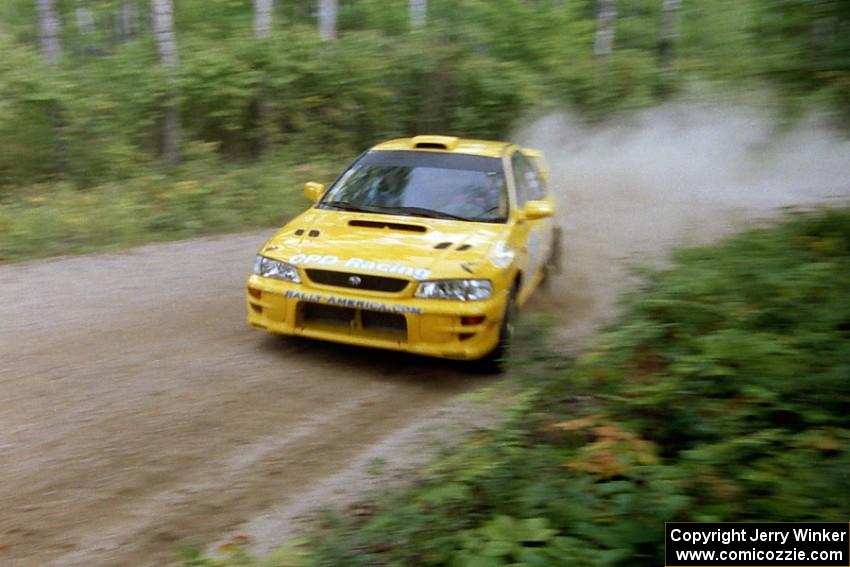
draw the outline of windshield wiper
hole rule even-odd
[[[470,218],[456,215],[422,207],[412,207],[400,206],[398,207],[373,207],[377,211],[391,213],[397,213],[415,216],[419,216],[431,218],[470,221]]]
[[[342,210],[353,212],[365,212],[383,214],[399,214],[409,216],[418,216],[430,218],[458,220],[465,221],[475,221],[480,220],[456,215],[422,207],[410,207],[400,206],[396,207],[374,206],[359,206],[347,201],[330,201],[322,203],[322,206],[327,206]]]
[[[321,203],[322,206],[326,206],[333,207],[340,210],[355,212],[362,212],[367,211],[359,206],[354,204],[347,201],[329,201]]]

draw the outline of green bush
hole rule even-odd
[[[610,566],[659,565],[663,550],[664,521],[838,521],[850,512],[850,295],[850,209],[798,215],[773,228],[755,230],[721,244],[679,252],[674,269],[653,274],[644,289],[627,297],[623,319],[600,337],[599,345],[572,364],[536,349],[518,349],[527,356],[513,365],[520,382],[537,384],[516,408],[508,426],[473,440],[440,460],[415,487],[385,497],[372,518],[334,517],[312,541],[309,565],[587,565]]]
[[[208,143],[188,146],[186,163],[172,171],[153,171],[126,181],[101,184],[82,192],[68,182],[36,185],[20,190],[14,198],[0,203],[0,262],[127,247],[153,241],[170,240],[281,224],[309,204],[302,194],[303,183],[309,180],[329,181],[340,166],[329,162],[297,165],[287,161],[287,156],[272,157],[248,166],[223,166]]]

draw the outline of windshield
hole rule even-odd
[[[328,191],[319,204],[320,208],[453,219],[480,222],[506,222],[508,207],[506,186],[500,159],[466,155],[410,151],[374,151],[366,154],[346,171]]]

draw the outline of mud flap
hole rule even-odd
[[[562,255],[563,251],[562,239],[563,231],[561,227],[557,226],[553,228],[552,242],[549,254],[545,264],[546,275],[557,275],[561,274],[562,266]]]

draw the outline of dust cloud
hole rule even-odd
[[[672,248],[706,243],[781,214],[783,208],[846,201],[850,194],[850,141],[813,120],[792,129],[781,129],[765,114],[753,109],[668,105],[617,119],[607,124],[587,126],[568,114],[551,114],[535,120],[519,130],[514,137],[520,144],[542,150],[551,164],[550,185],[559,199],[558,223],[563,229],[563,272],[550,281],[548,289],[535,295],[530,308],[557,314],[563,322],[558,333],[566,350],[580,348],[594,331],[616,314],[617,294],[636,282],[627,267],[631,264],[660,264]]]

